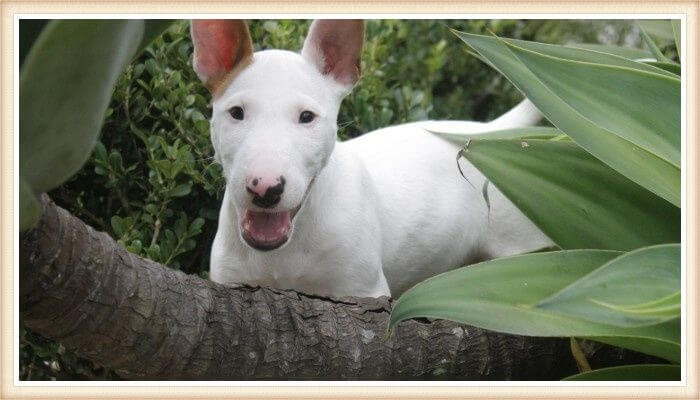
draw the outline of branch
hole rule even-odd
[[[129,379],[228,380],[251,379],[377,379],[544,380],[557,379],[576,372],[568,340],[507,335],[441,320],[411,320],[400,323],[389,338],[384,338],[392,302],[387,298],[326,298],[289,291],[246,286],[225,286],[174,270],[127,252],[105,233],[95,231],[43,195],[42,199],[43,215],[36,228],[21,235],[20,258],[20,311],[24,325],[48,338],[58,341],[76,353]],[[638,357],[630,352],[603,346],[588,359],[595,367],[597,363],[617,364]]]

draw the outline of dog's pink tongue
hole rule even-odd
[[[247,210],[246,209],[242,223],[242,228],[256,241],[264,243],[271,243],[279,241],[289,233],[291,222],[290,211],[276,213],[258,212]]]

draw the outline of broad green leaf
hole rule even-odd
[[[678,54],[678,55],[680,59],[681,53],[681,20],[679,19],[675,19],[671,21],[671,23],[676,50]]]
[[[654,244],[680,242],[680,210],[615,171],[570,141],[559,141],[535,139],[511,140],[472,140],[460,153],[486,176],[507,197],[562,249],[587,248],[629,250]]]
[[[649,62],[644,62],[645,64],[654,66],[656,67],[672,73],[678,77],[682,76],[681,75],[681,67],[679,64],[666,62],[648,61]]]
[[[656,60],[660,62],[670,62],[661,51],[653,40],[647,33],[644,28],[640,26],[640,33],[647,47],[650,51]]]
[[[615,346],[629,349],[644,353],[656,355],[675,363],[681,363],[680,345],[681,329],[680,318],[655,325],[643,328],[647,331],[648,337],[632,336],[625,337],[617,336],[612,336],[584,337],[584,338],[604,343]],[[668,340],[661,340],[657,338],[651,338],[656,335],[648,330],[657,332],[656,336],[661,335],[668,338],[675,338]]]
[[[563,100],[552,93],[508,48],[503,42],[496,38],[462,33],[458,33],[460,38],[487,59],[536,105],[551,122],[592,154],[624,175],[680,208],[680,169],[613,133],[596,125],[576,112]]]
[[[40,206],[31,187],[28,184],[22,176],[20,176],[19,181],[20,191],[19,195],[20,209],[19,221],[20,225],[20,231],[27,230],[35,225],[41,215]]]
[[[647,247],[626,253],[614,259],[550,297],[541,301],[536,307],[572,316],[576,316],[583,319],[623,327],[631,327],[656,324],[672,319],[680,317],[680,243]]]
[[[651,53],[643,50],[611,46],[584,44],[575,44],[563,46],[508,38],[498,38],[475,35],[471,35],[498,41],[501,41],[518,47],[542,54],[573,61],[577,61],[623,67],[665,75],[676,78],[675,74],[669,72],[643,62],[635,61],[637,59],[649,59],[653,58]],[[477,58],[498,69],[485,58],[478,54]],[[470,35],[457,31],[452,32],[463,39],[462,35]]]
[[[567,45],[568,47],[572,47],[596,51],[615,55],[633,60],[653,58],[653,56],[649,51],[642,49],[609,45],[586,43],[576,43]]]
[[[678,317],[680,314],[681,292],[677,291],[664,297],[645,303],[627,306],[615,305],[615,304],[600,302],[599,303],[605,306],[618,311],[629,313],[634,315],[655,316],[660,316],[666,318]]]
[[[578,45],[564,46],[528,41],[504,38],[499,39],[511,45],[544,55],[572,61],[576,61],[622,67],[666,75],[676,78],[676,76],[665,71],[650,65],[613,54],[597,51],[593,49],[589,49],[579,48]]]
[[[532,127],[493,131],[489,131],[485,132],[477,128],[472,131],[466,131],[458,125],[454,125],[454,129],[448,130],[449,127],[443,125],[441,131],[431,130],[432,129],[440,129],[442,125],[437,125],[433,127],[425,124],[425,128],[431,132],[449,141],[459,145],[463,145],[468,141],[472,140],[485,139],[552,139],[564,134],[555,128],[543,127]]]
[[[615,66],[585,63],[547,56],[517,47],[511,46],[511,50],[539,80],[557,96],[567,103],[581,116],[622,138],[646,150],[679,168],[681,139],[680,130],[681,121],[680,106],[680,80],[677,76],[673,77]]]
[[[681,370],[680,365],[648,364],[642,364],[638,365],[629,365],[614,367],[604,368],[573,375],[563,379],[565,381],[679,381],[681,378]]]
[[[142,37],[144,28],[142,20],[56,20],[49,23],[43,30],[27,56],[20,74],[20,171],[35,193],[44,192],[62,183],[80,168],[92,152],[114,86],[120,73],[136,49]]]
[[[604,338],[622,339],[634,345],[635,349],[674,361],[680,357],[680,324],[668,322],[656,325],[632,328],[624,328],[590,321],[537,308],[538,303],[585,276],[620,254],[619,252],[599,250],[566,250],[546,253],[538,253],[498,259],[450,271],[421,282],[407,291],[395,302],[390,319],[390,327],[405,319],[420,317],[443,318],[487,329],[513,334],[535,336],[584,337],[593,339]]]

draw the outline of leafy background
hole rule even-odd
[[[49,193],[56,202],[97,229],[106,231],[132,252],[187,272],[207,277],[210,246],[214,236],[219,205],[223,194],[223,183],[220,167],[213,162],[207,118],[209,114],[209,94],[198,80],[191,67],[192,48],[187,21],[177,21],[148,47],[121,75],[106,114],[100,141],[85,167],[65,184]],[[501,114],[519,101],[521,96],[503,76],[468,53],[464,45],[449,29],[551,43],[581,42],[641,46],[638,29],[631,21],[455,20],[426,21],[374,20],[367,22],[366,39],[362,63],[363,76],[353,92],[345,101],[338,117],[340,139],[345,140],[384,126],[423,119],[463,119],[488,120]],[[61,346],[22,328],[20,340],[20,380],[53,380],[118,379],[117,375],[78,357]],[[295,50],[300,49],[309,21],[300,20],[250,21],[256,50],[276,48]],[[671,45],[662,49],[669,58],[676,57]]]

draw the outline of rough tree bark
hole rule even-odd
[[[326,298],[294,292],[247,286],[231,287],[218,284],[176,271],[126,252],[105,233],[97,232],[52,202],[44,195],[42,199],[43,217],[35,229],[22,234],[20,254],[20,312],[25,326],[61,343],[78,354],[131,379],[228,380],[251,379],[383,379],[543,380],[558,379],[577,371],[566,339],[526,337],[502,334],[441,320],[413,320],[401,322],[390,337],[385,336],[391,304],[390,299]],[[616,364],[638,358],[636,354],[609,347],[603,347],[588,360],[593,364]]]

